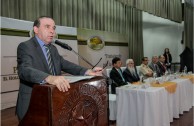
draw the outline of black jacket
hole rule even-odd
[[[122,80],[122,78],[120,74],[116,69],[116,68],[113,67],[110,73],[110,77],[113,81],[113,83],[111,85],[111,93],[114,94],[116,93],[116,87],[123,86],[121,85],[126,85],[127,83],[127,82]],[[121,72],[122,74],[122,71],[123,70],[119,69]]]
[[[137,73],[136,66],[135,68],[135,77],[128,69],[128,68],[125,69],[123,73],[124,78],[126,81],[131,83],[136,82],[140,80],[139,75]]]
[[[165,74],[166,70],[166,67],[164,63],[162,66],[161,62],[158,61],[157,64],[160,70],[161,76]],[[164,66],[163,67],[163,65],[164,65]]]

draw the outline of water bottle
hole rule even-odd
[[[157,77],[157,75],[156,71],[153,71],[153,76],[156,80]]]
[[[143,75],[140,75],[140,82],[143,83],[144,83],[144,79]]]
[[[168,72],[171,76],[171,69],[168,69]]]
[[[185,65],[184,70],[184,74],[188,73],[187,72],[187,67]]]

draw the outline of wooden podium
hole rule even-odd
[[[56,86],[47,84],[43,86],[39,85],[35,85],[33,88],[30,104],[29,108],[24,118],[20,121],[19,126],[107,126],[108,122],[107,109],[108,105],[107,101],[108,97],[107,98],[106,80],[102,77],[96,77],[88,80],[84,80],[71,84],[71,89],[67,92],[60,92]]]

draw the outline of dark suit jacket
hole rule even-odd
[[[160,71],[160,69],[158,65],[159,64],[154,64],[156,65],[155,67],[153,62],[152,62],[148,65],[149,67],[149,68],[156,72],[158,78],[159,77],[163,75]]]
[[[110,77],[113,81],[113,83],[111,85],[111,93],[114,94],[116,93],[116,87],[123,86],[121,85],[125,85],[128,83],[124,81],[123,81],[121,76],[117,70],[113,67],[110,73]],[[120,68],[121,74],[122,72]]]
[[[160,70],[161,76],[165,74],[166,68],[164,68],[165,64],[164,63],[164,67],[161,63],[162,62],[157,62],[157,64]]]
[[[25,42],[20,43],[17,50],[18,73],[20,80],[20,84],[16,109],[16,113],[21,121],[27,111],[29,104],[31,96],[32,89],[34,84],[36,83],[40,84],[48,75],[49,77],[49,70],[47,62],[42,50],[40,46],[35,37]],[[55,73],[56,75],[60,75],[62,70],[63,71],[74,75],[84,75],[87,69],[79,66],[68,61],[62,58],[59,54],[55,46],[51,44],[51,48],[50,50],[53,63],[55,69]]]
[[[139,75],[137,73],[136,66],[135,68],[135,77],[128,69],[128,68],[125,69],[123,73],[124,79],[125,77],[126,82],[130,82],[131,83],[136,82],[140,80]]]

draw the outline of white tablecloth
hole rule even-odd
[[[116,120],[116,116],[117,114],[116,115],[117,110],[116,105],[116,95],[114,94],[109,94],[109,120]]]
[[[183,114],[184,111],[189,111],[193,104],[193,86],[192,82],[188,79],[175,79],[177,80],[173,80],[172,82],[176,82],[177,84],[177,90],[174,95],[174,102],[173,107],[175,107],[177,108],[173,110],[174,114],[173,117],[175,118],[179,118],[179,115],[177,114]]]
[[[135,88],[133,89],[124,87],[116,88],[117,92],[117,126],[170,126],[169,114],[168,109],[168,103],[167,94],[165,88],[161,87],[161,88],[150,87],[146,89],[139,89]]]
[[[189,111],[192,106],[194,103],[194,98],[193,94],[194,90],[194,84],[188,79],[183,79],[179,78],[179,79],[172,80],[172,82],[176,82],[177,86],[176,91],[175,93],[170,93],[163,87],[150,87],[146,89],[142,89],[135,87],[136,88],[131,88],[131,86],[126,86],[120,87],[116,89],[117,93],[117,126],[169,126],[171,121],[172,122],[173,122],[173,118],[179,118],[179,114],[183,114],[184,111]]]

